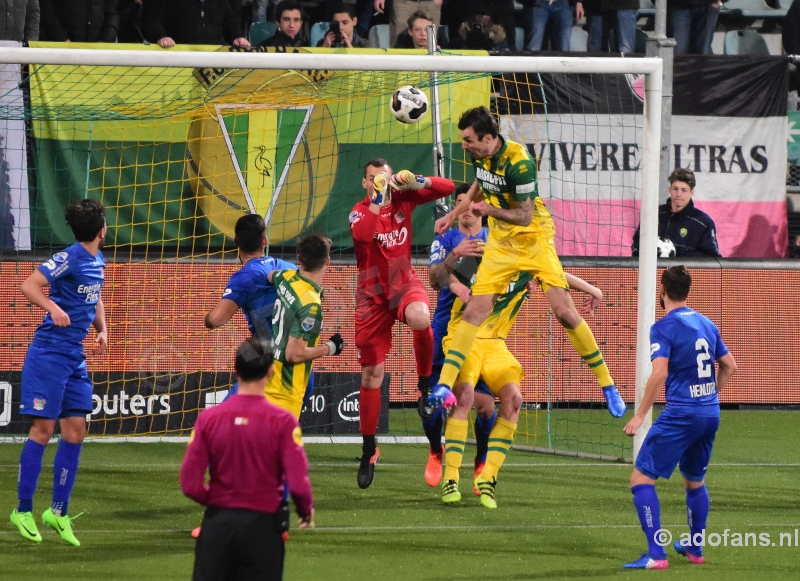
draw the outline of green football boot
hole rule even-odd
[[[497,504],[495,498],[495,489],[497,482],[495,478],[488,480],[482,478],[479,476],[474,479],[474,487],[480,491],[480,499],[483,506],[490,509],[497,509]]]
[[[15,508],[10,515],[10,522],[16,526],[23,537],[37,543],[43,541],[35,522],[32,512],[18,512]]]
[[[448,480],[444,482],[442,489],[442,501],[445,503],[455,503],[461,501],[461,494],[458,488],[458,481],[454,480]]]
[[[42,522],[46,525],[54,529],[60,536],[63,541],[76,547],[81,545],[80,541],[75,536],[72,529],[71,521],[80,516],[80,514],[74,517],[66,516],[56,516],[50,507],[42,514]]]

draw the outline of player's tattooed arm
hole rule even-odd
[[[66,327],[70,325],[70,318],[61,308],[44,293],[44,288],[50,284],[47,279],[40,271],[36,270],[19,286],[22,293],[31,303],[49,312],[56,327]]]
[[[470,207],[473,212],[482,216],[486,215],[511,224],[521,226],[526,226],[531,223],[533,216],[533,199],[528,199],[517,203],[516,208],[508,209],[497,208],[488,204],[484,201],[471,203]]]
[[[466,256],[473,257],[482,257],[484,244],[482,240],[476,239],[464,238],[445,258],[442,262],[433,265],[430,269],[430,284],[434,290],[439,290],[450,285],[450,275],[459,259]]]
[[[95,318],[92,324],[97,332],[95,340],[96,345],[94,349],[94,353],[101,356],[106,350],[108,342],[108,333],[106,321],[104,304],[101,297],[97,302]]]

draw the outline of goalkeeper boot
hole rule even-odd
[[[649,555],[649,553],[644,553],[639,559],[625,564],[621,567],[628,569],[643,569],[664,570],[668,569],[668,560],[665,558],[655,558]]]
[[[618,418],[622,417],[626,412],[626,405],[621,396],[616,386],[612,385],[611,386],[603,387],[602,390],[607,403],[609,412],[613,417]]]
[[[43,541],[35,522],[32,512],[18,512],[15,508],[10,515],[10,522],[17,527],[21,535],[25,538],[37,543]]]
[[[454,480],[448,480],[443,484],[442,491],[442,501],[445,503],[455,503],[461,501],[461,494],[458,488],[458,481]]]
[[[59,535],[63,541],[77,547],[81,545],[80,541],[74,535],[71,522],[81,514],[74,517],[64,516],[59,516],[54,513],[50,507],[42,515],[42,522],[46,525],[54,529]]]
[[[480,496],[481,494],[480,490],[479,490],[475,481],[481,474],[486,463],[481,461],[475,460],[475,465],[473,479],[473,491],[476,496]]]
[[[439,485],[442,479],[442,453],[441,449],[438,453],[431,450],[429,456],[424,474],[426,482],[430,487],[435,487]]]
[[[479,490],[481,503],[485,508],[492,509],[497,509],[497,504],[495,498],[495,490],[497,482],[495,478],[488,480],[481,478],[479,474],[474,481],[474,486]]]
[[[704,564],[704,557],[702,554],[702,547],[691,547],[682,545],[680,540],[673,542],[673,547],[677,553],[688,558],[689,562],[692,564]]]
[[[453,406],[457,403],[457,399],[450,388],[445,384],[440,383],[432,388],[427,398],[427,404],[430,406],[448,408]]]
[[[364,489],[368,488],[372,483],[374,476],[375,465],[380,457],[380,452],[379,448],[375,448],[375,452],[370,456],[362,455],[358,469],[357,480],[359,488]]]

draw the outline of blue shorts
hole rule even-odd
[[[700,482],[705,478],[716,434],[720,421],[720,416],[701,416],[670,412],[668,407],[655,421],[643,443],[636,461],[636,467],[640,472],[653,479],[660,477],[668,480],[679,463],[682,476],[691,482]]]
[[[82,346],[61,352],[56,345],[45,345],[32,343],[28,349],[22,371],[21,383],[22,388],[20,414],[50,419],[90,414],[93,408],[92,395],[92,384],[87,371],[85,357]]]

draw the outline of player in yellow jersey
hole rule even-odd
[[[343,340],[338,332],[324,344],[318,345],[322,327],[321,282],[327,267],[330,263],[330,239],[317,233],[302,238],[298,244],[298,256],[299,270],[271,271],[268,276],[271,283],[275,286],[277,293],[272,324],[274,336],[274,370],[265,390],[266,397],[272,403],[292,413],[299,418],[314,359],[329,355],[339,355],[343,348]]]
[[[499,135],[497,123],[486,107],[477,107],[464,112],[459,122],[463,148],[472,156],[476,178],[468,193],[450,213],[436,222],[436,233],[441,234],[450,228],[457,217],[469,207],[476,214],[489,216],[489,235],[472,290],[472,296],[463,313],[463,317],[451,339],[438,384],[431,391],[428,401],[429,405],[437,405],[446,399],[482,325],[489,315],[498,297],[519,273],[528,273],[547,296],[553,314],[565,329],[574,347],[594,373],[606,399],[610,413],[615,417],[623,416],[626,409],[591,330],[576,309],[568,293],[569,286],[555,247],[555,229],[551,215],[538,194],[537,167],[525,145],[508,140]]]
[[[443,503],[460,502],[459,475],[467,433],[469,412],[473,404],[494,406],[495,396],[500,400],[499,416],[489,436],[487,459],[482,471],[474,480],[474,487],[479,491],[482,505],[489,509],[497,508],[495,497],[497,475],[514,440],[522,399],[520,388],[523,372],[520,364],[508,348],[505,341],[524,300],[536,288],[530,273],[518,273],[499,297],[487,318],[479,328],[476,339],[461,368],[454,387],[457,403],[450,411],[445,430],[445,471],[442,492]],[[590,314],[602,303],[602,291],[575,276],[564,274],[571,286],[589,295],[583,305],[582,312]],[[454,304],[447,336],[444,341],[445,349],[451,344],[466,307],[461,298],[457,298]],[[461,277],[457,266],[449,286],[460,296],[464,295],[459,286],[468,285],[471,274]],[[488,387],[489,393],[474,389],[480,378]]]

